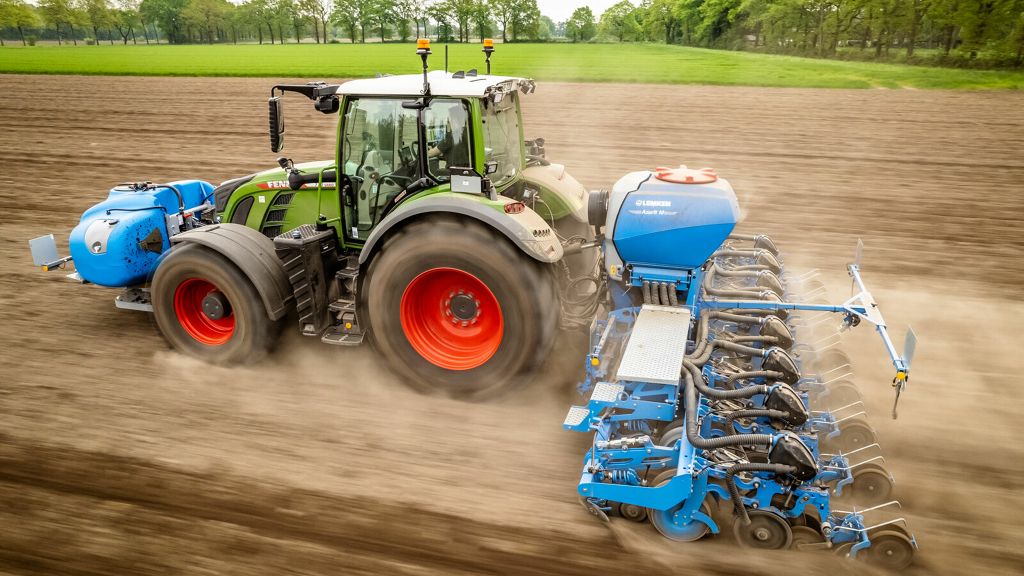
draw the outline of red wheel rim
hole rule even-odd
[[[211,293],[220,291],[216,285],[206,280],[198,278],[190,278],[181,283],[176,290],[174,298],[174,308],[179,321],[188,334],[201,343],[209,345],[218,345],[223,344],[229,340],[233,334],[235,327],[235,318],[233,311],[223,318],[216,320],[209,318],[203,311],[202,303],[204,298]]]
[[[424,358],[436,366],[451,370],[468,370],[480,366],[492,357],[499,347],[503,332],[503,317],[497,301],[492,292],[476,277],[466,272],[451,268],[436,268],[421,273],[405,288],[400,307],[400,317],[403,330],[412,347]]]

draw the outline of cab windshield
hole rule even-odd
[[[522,164],[522,146],[517,108],[517,94],[513,92],[508,94],[497,103],[487,102],[482,115],[485,153],[485,162],[496,162],[498,167],[497,172],[491,176],[493,183],[499,185],[516,175]]]

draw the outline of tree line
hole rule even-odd
[[[609,8],[596,21],[589,8],[578,8],[566,24],[566,33],[571,40],[658,41],[689,46],[749,50],[830,58],[861,59],[888,58],[893,51],[900,51],[903,59],[912,63],[957,64],[969,65],[981,55],[985,61],[982,65],[1006,65],[1020,67],[1024,62],[1024,0],[645,0],[637,5],[623,1]],[[932,51],[926,58],[914,55],[923,49]]]
[[[637,4],[622,0],[597,17],[589,7],[579,7],[566,22],[557,23],[542,15],[535,0],[246,0],[238,4],[223,0],[39,0],[36,6],[21,0],[0,0],[0,29],[15,30],[26,44],[25,30],[45,26],[44,33],[53,34],[59,43],[66,39],[76,44],[91,29],[93,41],[126,42],[214,43],[310,41],[335,43],[340,36],[354,42],[401,40],[422,37],[464,42],[499,34],[505,42],[559,40],[574,42],[659,42],[689,46],[767,52],[842,59],[888,59],[895,55],[911,63],[988,67],[1024,65],[1024,0],[642,0]]]
[[[39,0],[35,6],[23,0],[0,0],[0,30],[16,31],[23,44],[28,44],[26,31],[39,31],[48,39],[77,44],[79,40],[121,42],[213,43],[310,41],[321,43],[344,37],[355,43],[370,39],[407,41],[415,37],[432,37],[440,41],[470,41],[471,37],[483,38],[499,32],[505,42],[546,40],[563,35],[563,28],[541,14],[535,0],[246,0],[238,4],[223,0]]]

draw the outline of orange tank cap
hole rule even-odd
[[[430,40],[421,38],[422,39],[418,39],[417,44],[417,49],[430,49]]]
[[[679,168],[658,167],[655,171],[655,177],[660,180],[670,182],[689,184],[702,184],[715,182],[718,177],[713,168],[702,168],[698,170],[689,169],[684,165],[680,165]]]

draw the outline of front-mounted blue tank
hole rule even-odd
[[[682,167],[678,169],[659,169],[655,172],[640,172],[629,174],[617,183],[610,197],[607,230],[619,259],[610,254],[609,261],[619,260],[619,267],[625,264],[674,269],[692,269],[700,267],[732,232],[740,215],[738,201],[730,185],[709,169],[691,170]]]
[[[86,281],[103,286],[124,287],[147,282],[151,271],[162,253],[170,248],[167,215],[178,216],[180,205],[178,197],[170,188],[162,187],[139,190],[130,185],[119,185],[110,191],[107,199],[87,210],[70,235],[69,248],[78,274]],[[208,183],[196,179],[169,183],[180,191],[185,209],[190,209],[201,205],[212,195],[214,187]]]

